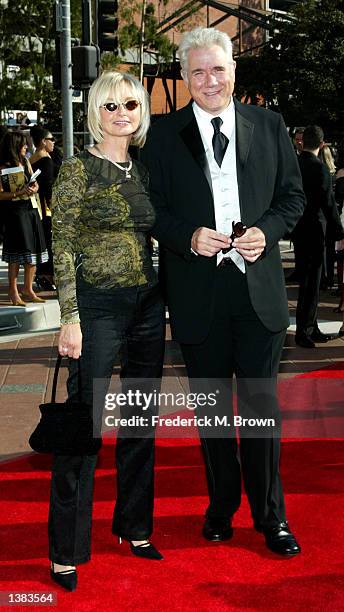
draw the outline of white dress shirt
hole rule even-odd
[[[227,108],[218,115],[222,120],[221,132],[228,138],[228,145],[220,168],[214,157],[212,142],[214,130],[211,120],[215,117],[201,108],[193,101],[193,109],[200,132],[203,144],[206,154],[211,177],[214,203],[216,226],[217,231],[230,236],[232,232],[232,221],[236,222],[241,221],[236,164],[235,110],[233,98]],[[224,257],[230,257],[242,272],[245,273],[245,265],[244,260],[240,254],[234,249],[225,255],[220,251],[217,255],[217,266]]]

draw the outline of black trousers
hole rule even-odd
[[[162,374],[165,320],[164,306],[159,287],[137,287],[104,290],[93,287],[84,281],[78,274],[77,288],[78,301],[83,339],[80,361],[82,387],[81,400],[93,406],[93,378],[104,379],[103,393],[106,393],[115,362],[119,359],[121,366],[121,378],[126,379],[160,379]],[[82,563],[90,559],[93,485],[97,456],[53,456],[49,521],[49,551],[51,561],[65,565]],[[112,532],[132,540],[147,539],[152,532],[154,488],[154,436],[151,431],[146,435],[131,438],[122,434],[119,429],[116,448],[117,482],[117,499],[114,511]],[[68,397],[76,397],[78,374],[76,360],[69,361]],[[129,416],[127,408],[122,408],[120,416]],[[95,418],[101,420],[101,413]]]
[[[324,243],[323,241],[318,244],[304,244],[302,248],[303,253],[301,258],[299,291],[296,312],[296,336],[305,335],[309,336],[318,329],[317,318],[317,312],[319,299],[321,276],[323,266],[324,252]]]
[[[228,394],[230,394],[231,381],[234,374],[246,400],[241,404],[247,406],[247,400],[256,404],[250,414],[263,415],[267,414],[275,420],[278,434],[280,421],[280,415],[275,388],[281,354],[285,337],[285,331],[274,333],[263,326],[253,309],[249,297],[246,276],[239,271],[234,264],[217,268],[216,275],[212,321],[208,337],[199,345],[181,345],[189,378],[208,385],[212,382],[216,387],[220,379],[225,387],[229,379]],[[205,463],[209,494],[209,505],[206,513],[209,518],[230,518],[239,507],[241,498],[241,471],[247,493],[254,522],[263,526],[271,526],[285,520],[285,508],[279,470],[280,440],[275,430],[269,437],[249,437],[240,429],[240,455],[235,434],[232,427],[228,436],[220,433],[216,437],[200,429],[201,441]],[[233,409],[230,397],[225,405],[217,409],[222,414],[226,412],[231,418]],[[238,407],[240,413],[240,401]]]

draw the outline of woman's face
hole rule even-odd
[[[136,132],[140,124],[141,112],[141,105],[137,104],[136,108],[130,110],[124,105],[129,101],[137,100],[134,94],[127,89],[123,88],[120,94],[116,96],[117,109],[112,111],[102,107],[100,109],[100,120],[105,140],[108,137],[126,137],[130,136]],[[104,104],[115,101],[110,95],[107,99]]]
[[[28,146],[26,142],[20,147],[19,152],[20,157],[25,157],[26,155]]]
[[[55,140],[51,133],[49,133],[43,140],[44,145],[45,149],[48,153],[51,153],[54,149]]]

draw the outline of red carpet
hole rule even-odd
[[[128,544],[117,545],[111,533],[111,520],[114,496],[113,461],[114,447],[107,441],[102,451],[97,472],[95,496],[92,562],[79,567],[79,588],[74,594],[65,593],[50,582],[48,573],[46,528],[49,492],[49,458],[36,455],[1,465],[0,564],[0,591],[56,591],[58,600],[57,609],[63,611],[123,610],[156,611],[166,609],[173,611],[268,610],[304,610],[335,611],[344,610],[343,546],[344,462],[344,442],[339,440],[284,441],[282,449],[282,470],[289,521],[300,541],[303,551],[299,557],[284,559],[269,552],[264,545],[262,536],[253,530],[245,497],[235,519],[233,540],[223,544],[207,543],[200,535],[206,501],[206,491],[199,445],[193,440],[159,440],[157,448],[157,468],[154,542],[166,557],[162,562],[153,562],[137,559],[130,554]],[[2,606],[1,610],[13,610]]]

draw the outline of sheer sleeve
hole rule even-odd
[[[78,245],[80,217],[83,204],[83,200],[87,187],[88,182],[85,168],[81,160],[77,158],[70,158],[63,163],[53,189],[52,208],[52,247],[54,259],[54,269],[56,282],[58,289],[61,314],[61,323],[71,323],[79,321],[79,316],[76,295],[75,266],[75,255],[79,252]]]

